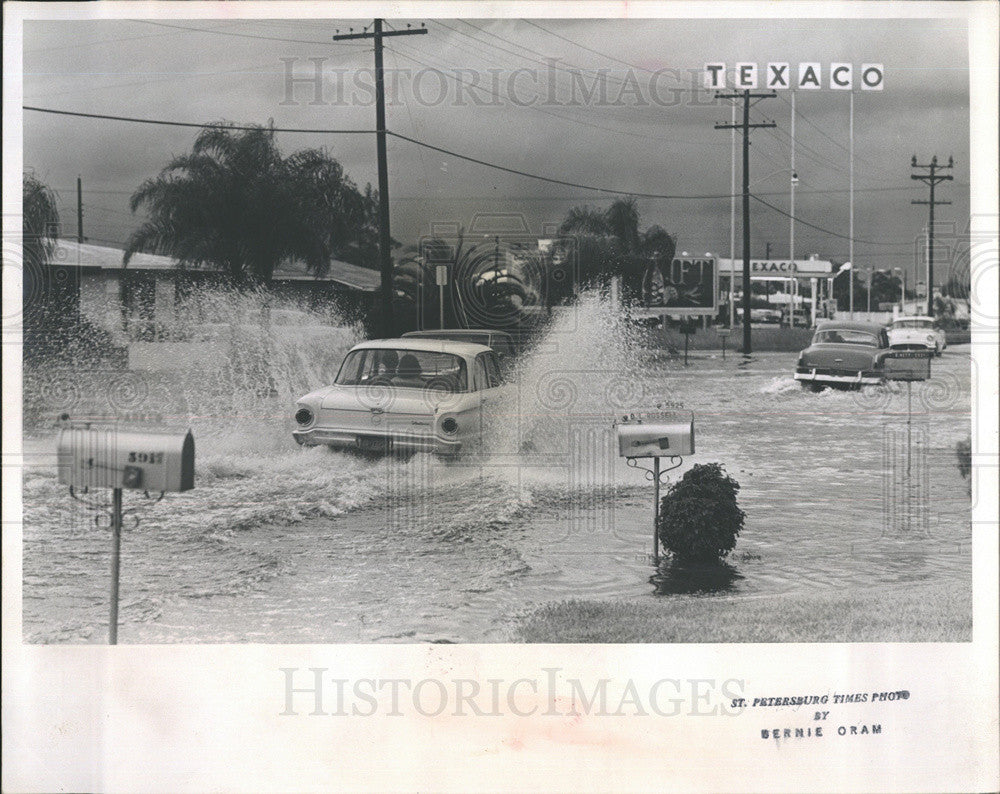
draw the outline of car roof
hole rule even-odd
[[[483,352],[491,352],[492,348],[474,343],[421,337],[401,338],[367,340],[356,345],[351,349],[384,349],[409,350],[431,352],[445,352],[470,357],[474,357]]]
[[[894,322],[905,320],[918,320],[934,322],[934,318],[929,316],[919,315],[901,315],[893,319],[893,323]]]
[[[489,335],[508,338],[512,339],[512,336],[506,332],[487,329],[432,329],[430,330],[422,330],[407,332],[403,334],[403,338],[441,338],[453,336],[461,336],[475,334]]]
[[[821,330],[840,329],[865,331],[873,333],[877,333],[885,327],[884,324],[856,321],[826,320],[820,322],[817,326],[817,331]]]

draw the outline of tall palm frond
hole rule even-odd
[[[25,171],[22,178],[22,242],[25,261],[40,264],[50,259],[55,250],[59,233],[60,220],[55,193],[32,173]]]
[[[138,250],[173,256],[182,267],[208,267],[225,272],[236,281],[249,284],[267,282],[280,262],[294,260],[304,262],[309,272],[319,276],[326,274],[332,256],[357,245],[371,227],[368,190],[364,196],[344,174],[342,166],[324,149],[306,149],[283,158],[276,144],[272,126],[235,129],[231,124],[220,122],[201,129],[189,153],[173,158],[156,177],[145,180],[132,195],[130,203],[133,213],[145,209],[149,218],[130,235],[124,255],[124,266]]]

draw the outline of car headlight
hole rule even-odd
[[[441,426],[442,431],[450,435],[455,434],[458,430],[458,423],[456,419],[452,417],[447,417],[442,421]]]
[[[307,407],[300,407],[295,414],[295,421],[302,426],[307,426],[313,422],[314,418],[313,412]]]
[[[935,339],[934,335],[928,335],[927,338],[927,342],[933,342],[936,340]]]

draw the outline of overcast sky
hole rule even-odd
[[[939,209],[939,218],[965,226],[969,213],[969,82],[965,22],[957,20],[412,20],[390,20],[396,30],[426,22],[428,34],[386,39],[386,69],[400,69],[388,112],[387,129],[460,154],[558,180],[635,193],[716,198],[640,198],[642,227],[655,223],[678,235],[678,249],[729,254],[731,136],[713,125],[730,119],[730,106],[699,90],[704,63],[721,62],[820,62],[823,89],[796,92],[796,126],[796,254],[843,260],[848,258],[848,93],[827,88],[830,63],[884,63],[884,91],[855,91],[855,261],[858,267],[913,266],[914,240],[924,233],[927,207],[909,204],[928,195],[925,186],[911,180],[910,158],[955,157],[954,181],[939,191],[954,204]],[[301,128],[374,130],[375,114],[370,88],[373,59],[371,42],[333,43],[335,29],[362,28],[368,20],[157,20],[143,21],[27,22],[24,37],[24,104],[64,110],[200,123],[221,120]],[[96,241],[123,242],[136,222],[127,207],[129,193],[192,143],[197,130],[24,112],[24,164],[58,191],[66,232],[75,233],[75,176],[83,175],[86,235]],[[480,234],[523,224],[531,234],[545,234],[576,203],[605,208],[614,196],[516,176],[390,137],[388,154],[393,237],[414,243],[436,223],[460,224]],[[778,127],[751,133],[751,190],[787,213],[789,208],[790,96],[788,90],[753,107],[753,121],[774,120]],[[377,181],[373,135],[280,133],[281,151],[326,146],[359,185]],[[752,203],[753,256],[762,257],[770,240],[774,257],[788,255],[789,219],[757,202]],[[317,57],[325,80],[319,97],[311,83],[297,83],[289,103],[286,59],[298,78],[313,75]],[[603,75],[606,94],[583,97]]]

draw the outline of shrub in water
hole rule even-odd
[[[745,514],[738,506],[736,496],[741,486],[727,474],[719,463],[694,465],[662,498],[659,516],[658,536],[663,546],[678,560],[688,562],[715,562],[726,556],[736,545],[737,538],[744,524]]]

